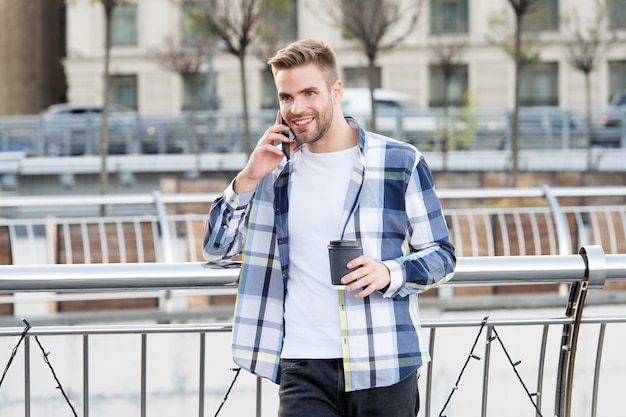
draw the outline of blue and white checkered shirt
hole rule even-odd
[[[454,271],[455,254],[430,171],[420,152],[413,146],[361,129],[352,118],[346,119],[358,132],[359,159],[353,168],[351,181],[344,205],[342,239],[360,240],[365,255],[383,262],[391,272],[391,284],[384,294],[375,292],[364,299],[358,299],[338,290],[337,307],[340,319],[346,390],[351,391],[393,385],[409,375],[429,359],[421,334],[416,294],[451,279]],[[283,315],[286,284],[289,274],[288,212],[289,208],[290,164],[285,160],[259,183],[255,191],[240,195],[235,194],[231,184],[212,205],[203,242],[204,256],[209,261],[229,258],[243,252],[243,256],[233,330],[233,357],[235,362],[244,369],[278,383],[280,379],[280,356],[284,333]],[[298,158],[300,153],[296,150],[291,158]]]

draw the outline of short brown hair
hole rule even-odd
[[[326,82],[329,88],[339,79],[335,53],[331,47],[324,42],[311,39],[297,41],[280,50],[271,58],[268,61],[274,75],[280,70],[289,69],[304,65],[313,63],[325,74]]]

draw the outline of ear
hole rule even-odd
[[[340,103],[343,97],[343,84],[341,80],[337,80],[333,85],[331,91],[333,99],[333,103],[338,104],[336,103]]]

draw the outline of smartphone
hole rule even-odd
[[[283,142],[281,147],[285,156],[289,161],[291,156],[289,147],[284,145],[288,145],[284,142]],[[283,135],[291,140],[292,140],[291,135],[293,135],[294,134],[291,131],[287,132],[282,132]],[[288,126],[281,113],[281,124]]]

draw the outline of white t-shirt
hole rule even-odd
[[[289,278],[287,282],[287,294],[285,302],[285,336],[282,357],[291,359],[300,358],[318,359],[323,358],[338,358],[342,356],[337,290],[331,287],[329,259],[327,246],[330,240],[341,239],[342,215],[353,166],[358,158],[357,146],[340,152],[325,153],[312,153],[304,146],[301,156],[295,159],[291,180],[291,189],[289,197]]]

